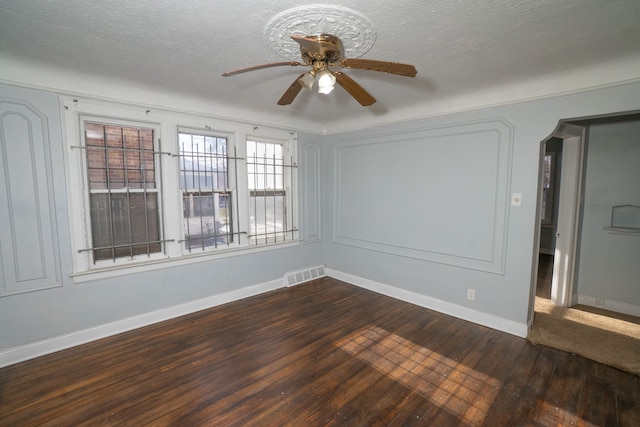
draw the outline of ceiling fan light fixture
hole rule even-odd
[[[292,28],[281,28],[276,32],[280,38],[285,33],[298,53],[292,52],[289,56],[296,54],[300,55],[302,61],[284,61],[268,63],[225,72],[221,76],[226,77],[251,71],[283,66],[304,66],[313,68],[298,75],[285,91],[276,104],[283,106],[291,104],[304,87],[311,90],[318,79],[318,93],[325,94],[331,93],[337,83],[362,106],[366,107],[375,103],[376,99],[361,86],[346,74],[340,71],[331,71],[328,67],[337,68],[367,70],[409,77],[416,77],[417,71],[413,65],[377,60],[359,59],[353,50],[351,55],[337,33],[344,20],[340,19],[328,18],[323,10],[319,17],[331,25],[325,26],[314,26],[314,29],[300,30]],[[295,18],[294,22],[316,23],[316,19],[312,16],[307,16],[308,9],[304,6],[305,13]],[[350,45],[359,46],[362,44],[352,39]],[[354,31],[348,30],[346,34],[350,39]],[[297,14],[303,9],[294,8]],[[359,17],[356,22],[364,22]],[[374,35],[373,31],[367,34]]]
[[[311,90],[315,80],[315,74],[316,76],[315,70],[312,70],[302,76],[298,81],[302,86],[310,90]]]
[[[317,72],[318,80],[318,93],[324,94],[328,94],[332,92],[335,86],[336,81],[336,77],[326,68],[324,68]]]

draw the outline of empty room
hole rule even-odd
[[[640,417],[640,3],[634,0],[348,1],[335,2],[170,0],[141,1],[0,0],[0,426],[328,426],[638,426]]]

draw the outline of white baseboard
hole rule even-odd
[[[487,313],[461,306],[431,297],[377,282],[357,276],[327,268],[327,275],[336,279],[403,301],[436,311],[484,326],[523,338],[526,338],[529,329],[527,323],[520,323],[506,319]]]
[[[188,314],[273,290],[283,287],[282,278],[268,282],[212,296],[143,314],[125,319],[64,335],[0,351],[0,367],[7,366],[103,338]]]
[[[577,304],[585,305],[625,314],[640,317],[640,306],[630,304],[623,302],[594,297],[586,295],[577,295]]]

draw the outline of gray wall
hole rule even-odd
[[[304,243],[298,246],[218,259],[76,284],[71,280],[71,249],[64,165],[64,154],[58,96],[54,94],[0,85],[0,105],[8,105],[9,110],[20,108],[27,112],[8,113],[1,122],[3,132],[13,129],[3,140],[2,151],[0,224],[2,233],[0,300],[0,350],[71,334],[212,296],[235,292],[246,287],[283,279],[285,272],[296,271],[322,264],[322,248],[320,244],[318,163],[319,159],[318,136],[299,133],[299,198],[303,220],[301,224]],[[42,127],[34,127],[33,151],[29,149],[28,123],[42,123]],[[44,140],[38,141],[36,135],[44,131]]]
[[[375,127],[328,136],[323,154],[323,182],[328,190],[324,194],[325,263],[330,270],[364,286],[524,336],[531,315],[532,278],[538,251],[536,238],[540,143],[553,133],[560,120],[640,109],[639,84],[614,88]],[[511,206],[511,193],[522,193],[522,206]],[[475,301],[467,299],[468,288],[476,290]]]
[[[608,119],[593,121],[589,126],[582,225],[580,245],[580,255],[577,284],[577,292],[583,300],[587,297],[602,299],[608,304],[622,303],[640,306],[640,234],[626,234],[612,233],[603,229],[611,224],[611,211],[613,206],[629,204],[640,205],[640,116],[636,115],[628,118]]]

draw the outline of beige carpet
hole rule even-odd
[[[578,309],[558,307],[551,304],[550,300],[536,297],[534,322],[527,338],[530,342],[547,346],[583,356],[640,376],[640,326],[632,316],[620,316],[613,318],[596,313]]]

